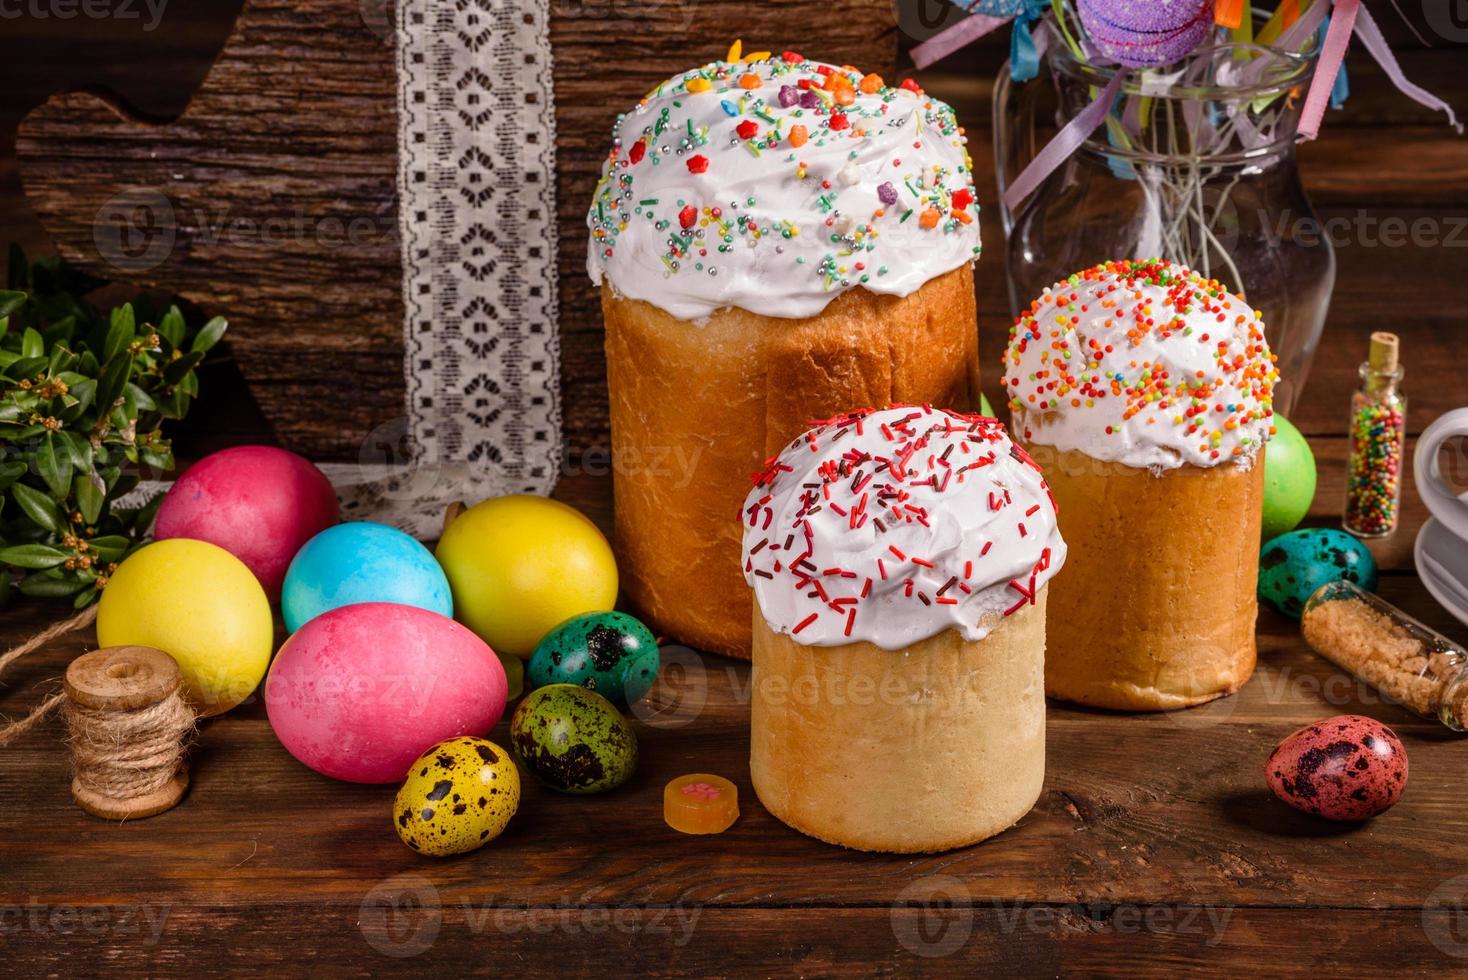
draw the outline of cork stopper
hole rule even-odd
[[[1368,361],[1371,371],[1384,374],[1394,374],[1398,365],[1400,342],[1398,336],[1389,332],[1380,331],[1371,333]]]

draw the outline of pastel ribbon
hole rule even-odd
[[[916,66],[921,69],[974,42],[1007,23],[1014,23],[1011,38],[1010,63],[1011,76],[1017,81],[1026,81],[1038,75],[1041,50],[1034,39],[1031,28],[1049,6],[1047,0],[980,0],[975,3],[957,3],[961,8],[970,12],[970,16],[912,49],[911,56]]]
[[[1427,108],[1445,113],[1451,125],[1460,135],[1463,131],[1463,125],[1457,121],[1455,112],[1449,104],[1407,79],[1377,24],[1367,8],[1362,6],[1358,16],[1355,30],[1357,36],[1401,93]]]
[[[1117,71],[1095,100],[1061,129],[1057,134],[1030,162],[1005,192],[1003,204],[1009,212],[1014,213],[1029,194],[1075,152],[1104,120],[1122,83],[1123,72]]]
[[[1334,12],[1329,23],[1319,57],[1315,76],[1303,107],[1299,130],[1304,139],[1314,139],[1318,134],[1324,111],[1328,103],[1360,10],[1360,0],[1336,0]]]
[[[1325,108],[1333,94],[1345,96],[1341,88],[1345,84],[1338,74],[1352,33],[1359,38],[1400,92],[1425,107],[1446,113],[1450,124],[1461,134],[1463,129],[1450,105],[1408,80],[1369,11],[1357,0],[1335,0],[1334,9],[1322,48],[1316,74],[1305,103],[1299,129],[1305,139],[1314,139],[1318,134]],[[1323,0],[1311,6],[1311,14],[1327,5]],[[1306,18],[1302,18],[1295,26],[1306,23]],[[1286,39],[1281,37],[1282,47]]]

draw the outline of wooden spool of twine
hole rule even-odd
[[[190,781],[184,754],[198,718],[179,694],[181,675],[178,665],[167,653],[148,647],[128,646],[102,649],[77,658],[67,669],[63,693],[53,696],[23,720],[0,731],[0,745],[35,727],[53,709],[61,706],[69,729],[68,741],[73,769],[72,796],[87,813],[110,820],[135,819],[162,813],[180,801]]]

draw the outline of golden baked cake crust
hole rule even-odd
[[[736,309],[719,310],[702,326],[683,321],[648,303],[622,298],[603,286],[614,468],[615,534],[623,587],[631,603],[657,631],[696,648],[748,659],[751,599],[741,571],[739,511],[753,473],[812,421],[859,407],[905,402],[968,408],[978,399],[976,310],[971,266],[965,265],[930,281],[908,297],[878,295],[857,288],[838,296],[817,316],[797,320],[767,317]]]

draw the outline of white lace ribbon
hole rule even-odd
[[[509,492],[548,493],[555,485],[562,459],[557,318],[554,102],[547,5],[536,0],[403,0],[398,4],[397,45],[399,156],[398,190],[402,247],[408,457],[400,466],[368,446],[362,466],[332,467],[348,518],[387,521],[421,536],[437,530],[445,503]]]

